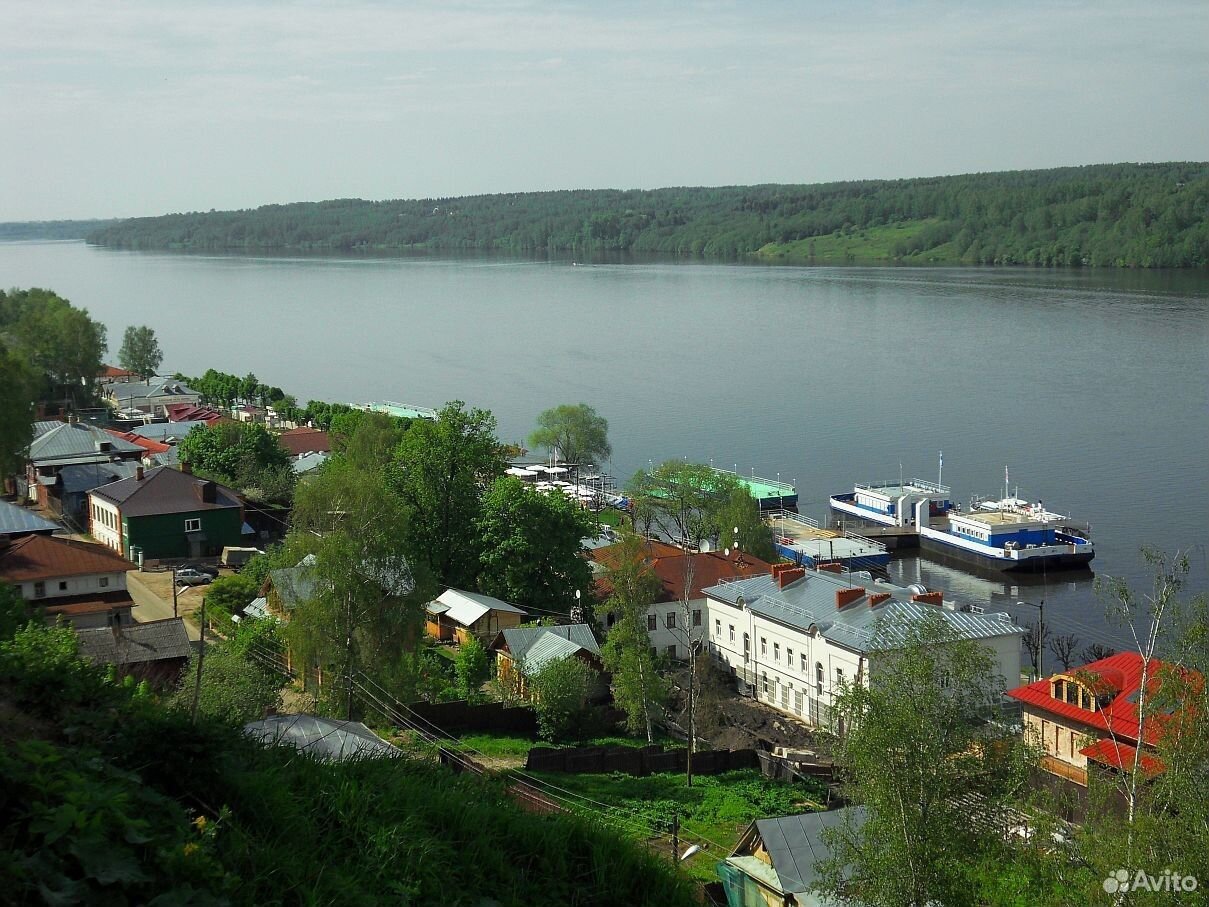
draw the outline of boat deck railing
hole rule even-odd
[[[883,493],[888,489],[899,489],[905,491],[909,489],[914,489],[934,494],[948,496],[951,492],[950,487],[937,483],[912,477],[909,481],[893,481],[878,483],[855,483],[855,489]]]
[[[716,472],[734,476],[745,483],[756,483],[766,486],[775,491],[781,491],[786,496],[797,494],[796,489],[792,484],[755,475],[754,472],[746,475],[737,471],[714,466],[710,468]]]

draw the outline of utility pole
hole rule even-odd
[[[352,603],[351,594],[346,598],[346,691],[347,698],[346,715],[348,721],[353,721],[353,665],[352,632],[351,617]]]
[[[205,649],[205,636],[206,630],[205,613],[206,597],[203,596],[201,608],[200,623],[200,632],[198,660],[191,714],[192,723],[196,724],[200,697],[200,689]]]

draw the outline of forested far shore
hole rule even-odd
[[[0,241],[55,240],[79,240],[98,230],[120,223],[120,218],[106,219],[0,222]]]
[[[885,181],[640,190],[574,190],[415,200],[368,201],[349,199],[267,206],[239,211],[176,214],[126,220],[92,231],[89,243],[136,250],[356,253],[407,251],[511,253],[519,255],[641,253],[774,262],[900,262],[1153,268],[1206,268],[1209,261],[1209,162],[1118,164]]]

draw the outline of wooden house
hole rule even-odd
[[[426,633],[437,640],[463,645],[473,637],[486,645],[503,630],[519,627],[526,613],[522,609],[501,600],[482,594],[468,592],[450,588],[426,606]]]

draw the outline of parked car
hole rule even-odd
[[[216,566],[189,563],[181,566],[177,570],[188,570],[207,574],[212,578],[218,578],[220,571]]]
[[[209,574],[190,568],[183,568],[175,570],[175,578],[177,583],[190,586],[201,585],[205,585],[210,583],[214,580]]]

